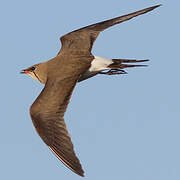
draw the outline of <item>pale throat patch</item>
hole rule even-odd
[[[37,78],[33,72],[31,72],[27,74],[35,80],[39,82],[40,82],[38,78]]]

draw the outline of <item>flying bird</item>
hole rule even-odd
[[[21,71],[21,73],[24,73],[30,76],[39,82],[45,84],[45,85],[42,91],[30,108],[30,113],[33,124],[38,134],[50,149],[67,167],[80,176],[84,176],[84,172],[79,160],[75,154],[72,142],[64,121],[64,114],[76,83],[84,80],[99,74],[112,75],[121,74],[125,74],[124,68],[143,66],[146,65],[130,64],[133,63],[144,62],[149,60],[121,59],[108,59],[92,55],[91,51],[94,43],[100,32],[112,26],[131,19],[132,18],[148,12],[160,6],[159,4],[155,6],[144,9],[125,15],[101,22],[78,29],[65,35],[60,38],[62,46],[56,57],[46,62],[36,64],[28,68]]]

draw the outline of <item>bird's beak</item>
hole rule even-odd
[[[25,73],[25,70],[21,70],[20,73],[23,74]]]
[[[26,70],[21,70],[20,73],[22,74],[26,74],[30,71]]]

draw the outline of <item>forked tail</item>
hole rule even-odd
[[[134,63],[145,62],[150,61],[147,59],[143,60],[127,59],[112,59],[113,63],[108,66],[110,69],[111,67],[111,69],[105,72],[100,72],[99,74],[115,75],[116,74],[126,74],[127,72],[123,70],[124,68],[137,67],[144,67],[149,65],[132,64],[128,64],[130,63]]]

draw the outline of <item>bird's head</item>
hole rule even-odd
[[[29,75],[30,76],[34,79],[41,83],[45,84],[47,80],[47,64],[45,63],[39,63],[41,64],[36,64],[32,66],[27,68],[28,69],[23,69],[20,73]]]

